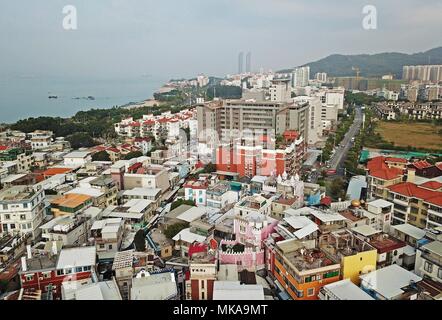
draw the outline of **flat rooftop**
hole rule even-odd
[[[406,246],[406,243],[390,236],[386,234],[380,234],[376,236],[375,236],[370,240],[368,241],[370,245],[371,245],[377,249],[379,254],[380,253],[388,252],[390,251],[401,248]]]
[[[61,206],[62,207],[75,208],[84,203],[92,199],[92,197],[87,195],[70,193],[62,196],[51,201],[51,205]]]
[[[13,187],[0,191],[0,201],[6,201],[4,202],[15,201],[21,201],[30,199],[34,196],[35,192],[31,187],[27,186],[13,186]]]

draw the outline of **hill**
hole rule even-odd
[[[334,54],[317,61],[305,64],[310,66],[311,75],[321,72],[325,72],[330,75],[338,77],[347,76],[354,76],[355,72],[351,67],[359,67],[361,72],[360,75],[366,77],[378,77],[387,74],[393,74],[397,78],[402,78],[402,69],[404,65],[415,65],[442,64],[442,47],[438,47],[427,51],[413,54],[408,54],[393,52],[374,54],[348,55]],[[282,73],[290,71],[291,69],[280,70]]]

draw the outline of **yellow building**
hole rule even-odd
[[[376,269],[377,254],[377,250],[372,246],[361,238],[355,235],[348,230],[344,229],[320,236],[319,244],[321,248],[331,260],[337,263],[340,263],[342,268],[341,277],[343,279],[349,279],[358,286],[360,282],[359,276],[370,272]]]

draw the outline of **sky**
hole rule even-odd
[[[416,53],[442,45],[442,0],[338,0],[168,0],[155,1],[149,0],[0,0],[0,75],[13,76],[39,76],[44,75],[105,78],[143,76],[190,77],[200,73],[221,76],[237,71],[238,52],[252,52],[252,68],[257,71],[261,67],[275,70],[305,64],[335,53],[348,54],[390,52]],[[62,23],[65,16],[62,11],[65,5],[73,5],[77,8],[78,30],[63,30]],[[365,5],[374,5],[377,9],[377,30],[365,30],[362,26],[363,15],[362,10]]]

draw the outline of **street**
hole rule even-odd
[[[330,169],[333,169],[337,171],[337,175],[344,176],[345,171],[343,165],[344,162],[349,151],[353,144],[352,140],[356,135],[359,131],[363,120],[361,107],[357,106],[355,109],[355,118],[353,123],[349,130],[344,137],[339,146],[337,146],[336,151],[333,155],[330,160]]]

